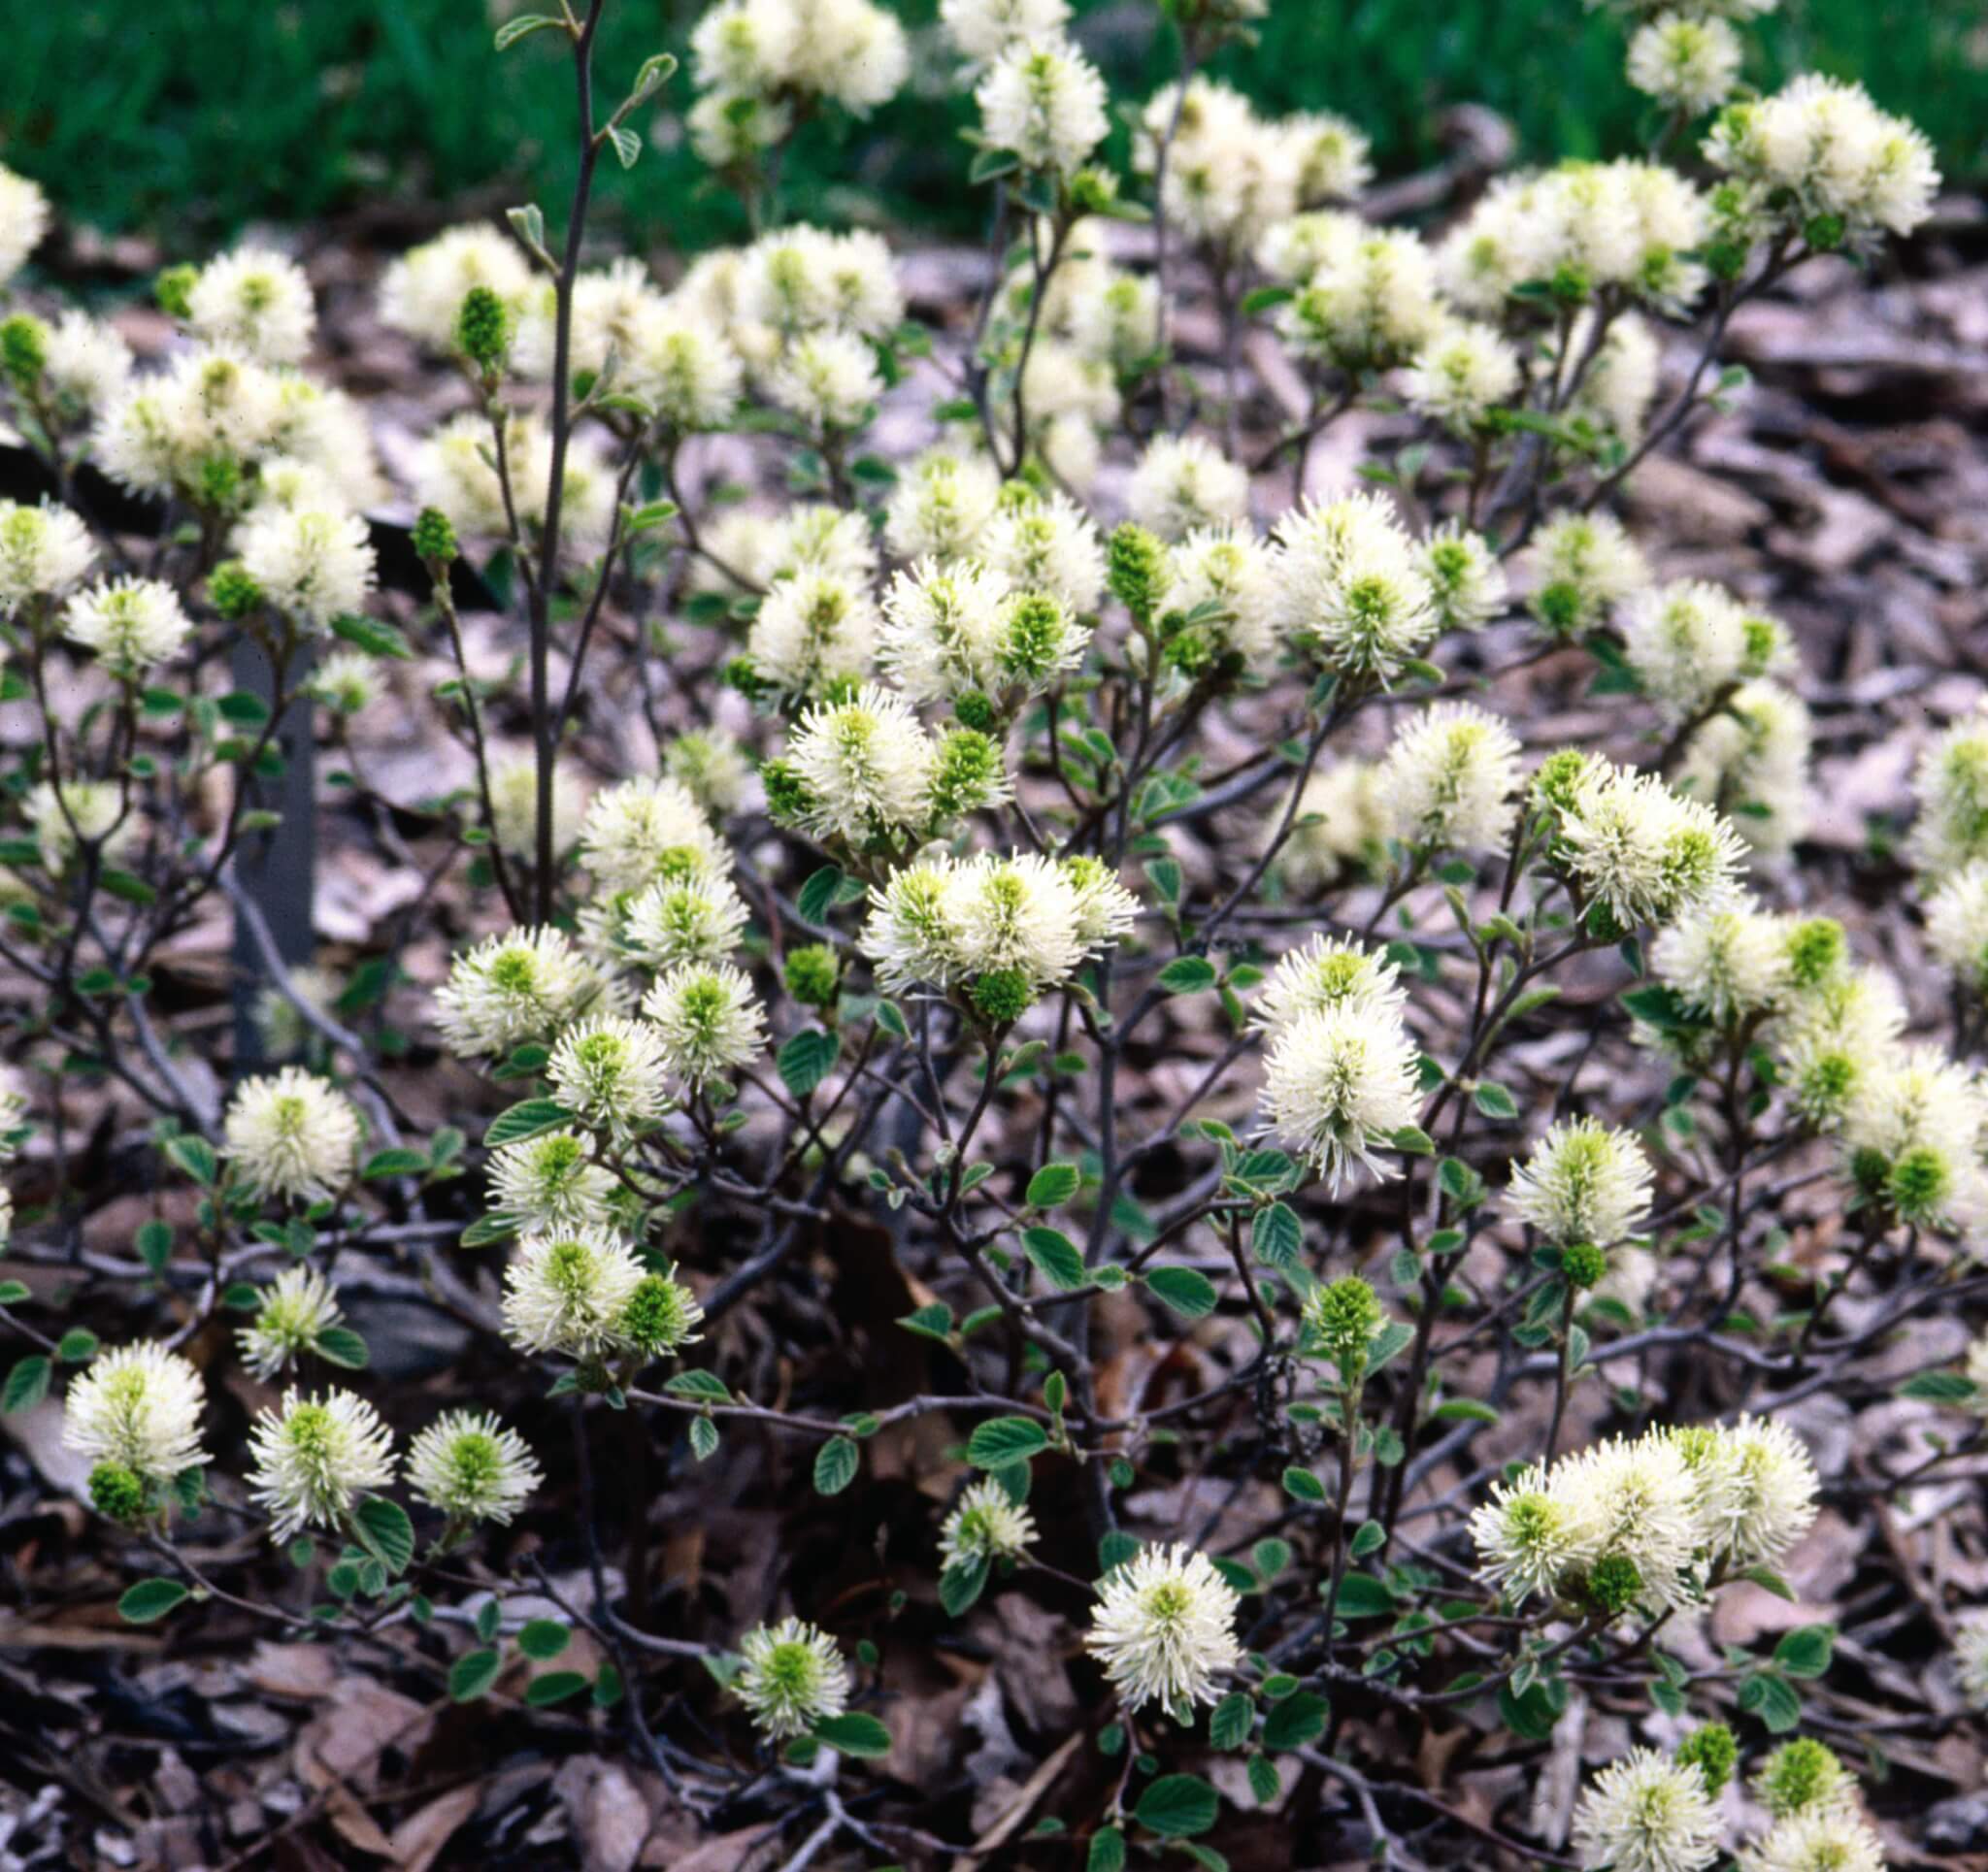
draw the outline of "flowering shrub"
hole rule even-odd
[[[1440,229],[1377,225],[1360,131],[1325,114],[1271,122],[1204,69],[1264,0],[1175,0],[1181,74],[1136,111],[1129,174],[1105,164],[1110,104],[1058,0],[943,0],[950,81],[972,86],[992,232],[978,299],[953,327],[913,319],[887,242],[780,220],[779,152],[805,115],[873,110],[908,80],[913,44],[871,0],[721,0],[697,28],[687,133],[763,231],[664,286],[585,239],[596,166],[636,161],[670,62],[652,59],[612,110],[596,99],[592,9],[508,22],[498,47],[571,55],[583,142],[563,226],[534,207],[421,244],[385,273],[380,317],[454,374],[459,409],[384,472],[362,406],[315,373],[313,291],[293,261],[251,246],[157,281],[175,341],[142,365],[111,327],[23,292],[0,332],[9,411],[50,493],[0,507],[8,696],[34,721],[6,771],[7,1148],[54,1139],[12,1223],[10,1410],[59,1394],[63,1439],[132,1570],[126,1618],[239,1616],[337,1648],[381,1643],[456,1700],[549,1707],[656,1774],[687,1813],[925,1860],[949,1843],[873,1794],[911,1647],[1002,1644],[1007,1594],[1072,1622],[1069,1780],[1038,1818],[1099,1872],[1172,1841],[1208,1865],[1251,1808],[1343,1812],[1376,1862],[1529,1860],[1637,1872],[1881,1866],[1856,1775],[1819,1739],[1858,1733],[1824,1691],[1832,1626],[1718,1649],[1704,1623],[1735,1588],[1773,1593],[1824,1504],[1872,1509],[1803,1433],[1803,1400],[1858,1388],[1911,1321],[1977,1296],[1988,1182],[1971,1014],[1950,1048],[1798,879],[1812,739],[1794,636],[1743,592],[1657,572],[1613,507],[1635,471],[1743,378],[1721,359],[1734,312],[1819,255],[1869,261],[1926,219],[1938,181],[1923,138],[1845,82],[1744,89],[1744,23],[1772,1],[1627,8],[1629,75],[1658,107],[1648,153],[1503,178]],[[400,943],[346,980],[283,960],[245,853],[302,833],[279,803],[312,709],[343,794],[428,874]],[[784,1555],[751,1556],[784,1611],[749,1628],[658,1589],[650,1511],[751,1452],[827,1497],[896,1479],[837,1529],[867,1568],[856,1610]],[[1922,753],[1910,839],[1929,950],[1971,1008],[1988,974],[1988,725],[1966,719]],[[1411,1735],[1450,1716],[1484,1748],[1574,1748],[1591,1710],[1628,1738],[1559,1819],[1460,1809],[1425,1785]],[[468,1331],[471,1408],[376,1373],[348,1301],[386,1277]],[[351,725],[427,657],[426,730],[470,777],[439,798],[386,799],[366,778]],[[263,1001],[229,1055],[175,1018],[174,943],[229,910]],[[131,1249],[97,1239],[68,1167],[77,1107],[145,1138],[157,1177]],[[1402,442],[1348,487],[1314,482],[1320,440],[1355,410],[1389,413]],[[1955,1696],[1988,1703],[1988,1615],[1936,1604]],[[1599,745],[1567,747],[1525,698],[1591,678],[1612,712]],[[1812,1265],[1785,1259],[1787,1199],[1820,1180],[1847,1221]],[[411,1034],[387,1005],[417,928],[453,949]],[[0,175],[0,275],[17,271],[46,232],[39,191]],[[406,491],[418,591],[390,590],[368,518]],[[1906,1385],[1931,1407],[1982,1408],[1988,1354]],[[447,1054],[457,1124],[414,1125],[405,1081]],[[1189,369],[1176,331],[1212,308],[1215,366]],[[1274,433],[1247,351],[1293,385]],[[744,460],[777,468],[791,499],[727,484]],[[1962,1453],[1927,1430],[1899,1490]],[[158,522],[151,536],[98,509],[106,488]]]

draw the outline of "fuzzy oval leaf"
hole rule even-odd
[[[968,1459],[976,1467],[991,1470],[1027,1461],[1048,1448],[1046,1433],[1031,1419],[1011,1416],[988,1420],[976,1427],[968,1442]]]
[[[124,1621],[135,1624],[151,1623],[167,1615],[188,1597],[188,1589],[177,1580],[162,1578],[149,1578],[134,1584],[117,1600],[117,1610]]]
[[[1214,1309],[1217,1299],[1217,1291],[1209,1280],[1196,1269],[1177,1266],[1165,1266],[1153,1270],[1144,1277],[1147,1287],[1173,1310],[1190,1320],[1203,1319]]]
[[[1149,1830],[1170,1839],[1194,1837],[1213,1827],[1220,1808],[1215,1789],[1206,1781],[1193,1775],[1174,1774],[1160,1777],[1145,1788],[1135,1810],[1135,1819]]]

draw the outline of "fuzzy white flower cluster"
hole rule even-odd
[[[1102,1579],[1084,1646],[1099,1662],[1128,1714],[1155,1701],[1185,1723],[1195,1705],[1215,1702],[1221,1676],[1240,1665],[1242,1654],[1234,1630],[1240,1596],[1205,1555],[1182,1545],[1145,1548]]]
[[[970,694],[984,697],[1002,715],[1011,715],[1021,703],[1080,666],[1091,637],[1091,629],[1052,593],[1016,591],[1005,576],[973,559],[956,559],[947,564],[925,558],[896,575],[884,600],[878,660],[885,673],[915,703],[952,702]]]
[[[1606,1126],[1591,1117],[1555,1123],[1512,1173],[1507,1199],[1514,1212],[1550,1243],[1564,1248],[1585,1243],[1605,1251],[1615,1247],[1636,1232],[1649,1212],[1653,1172],[1646,1154],[1633,1133]]]
[[[361,1133],[360,1117],[348,1100],[323,1079],[299,1067],[285,1067],[274,1075],[248,1080],[236,1091],[223,1121],[223,1148],[244,1187],[260,1199],[313,1203],[334,1199],[352,1178]]]
[[[1049,858],[1028,852],[1003,856],[982,852],[962,860],[941,855],[901,869],[870,893],[871,911],[860,944],[876,964],[878,985],[891,992],[921,983],[944,990],[960,989],[988,1017],[1011,1019],[1037,998],[1068,981],[1079,967],[1131,932],[1138,902],[1099,861],[1088,857]]]
[[[1738,1570],[1779,1561],[1815,1521],[1818,1481],[1813,1464],[1801,1440],[1780,1421],[1741,1418],[1736,1425],[1651,1429],[1639,1437],[1610,1439],[1493,1485],[1491,1498],[1471,1517],[1480,1576],[1517,1604],[1535,1596],[1557,1598],[1610,1619],[1637,1608],[1655,1613],[1697,1603],[1709,1586]]]
[[[1023,168],[1066,177],[1081,166],[1109,131],[1107,86],[1094,65],[1067,40],[1060,36],[1011,39],[993,57],[974,92],[987,148],[1011,153]]]
[[[1571,776],[1563,772],[1541,785],[1556,821],[1556,856],[1588,903],[1604,907],[1617,928],[1626,932],[1650,924],[1661,925],[1732,895],[1745,849],[1730,824],[1710,806],[1678,794],[1654,775],[1618,768],[1602,759],[1577,757],[1581,763]]]
[[[1308,502],[1287,513],[1274,532],[1271,569],[1279,628],[1327,669],[1348,679],[1384,683],[1432,642],[1441,627],[1435,587],[1423,549],[1402,524],[1391,502],[1379,495],[1357,494],[1325,504]]]
[[[1400,1132],[1415,1125],[1421,1105],[1420,1054],[1402,1021],[1406,996],[1393,967],[1350,942],[1321,936],[1283,959],[1266,983],[1251,1019],[1268,1040],[1262,1106],[1271,1133],[1310,1162],[1335,1192],[1356,1165],[1382,1181],[1394,1173],[1378,1157]]]
[[[199,1445],[207,1392],[199,1370],[185,1358],[151,1340],[99,1352],[69,1387],[64,1402],[63,1444],[98,1463],[115,1465],[149,1483],[163,1484],[213,1460]]]
[[[333,1389],[314,1397],[286,1391],[280,1407],[260,1411],[250,1430],[249,1443],[253,1461],[248,1475],[251,1499],[271,1517],[271,1539],[280,1544],[312,1527],[333,1531],[343,1528],[361,1495],[390,1486],[396,1467],[391,1432],[372,1405],[349,1391]]]
[[[1870,246],[1880,232],[1907,235],[1927,219],[1941,180],[1929,142],[1912,124],[1879,111],[1860,85],[1812,74],[1800,76],[1770,97],[1728,105],[1703,145],[1706,157],[1737,184],[1737,197],[1722,205],[1722,218],[1758,239],[1780,231],[1799,236],[1814,246]]]
[[[36,183],[9,169],[0,166],[0,286],[13,279],[44,237],[50,219],[47,197]]]
[[[1398,731],[1381,765],[1377,784],[1391,820],[1392,837],[1412,851],[1496,852],[1504,848],[1518,817],[1520,744],[1501,719],[1471,704],[1438,704],[1411,718]]]
[[[754,1726],[776,1741],[804,1734],[821,1721],[840,1715],[846,1706],[851,1687],[849,1669],[834,1638],[822,1629],[791,1616],[771,1626],[762,1626],[747,1632],[740,1643],[741,1667],[730,1686],[750,1714]]]
[[[0,500],[0,615],[12,615],[34,601],[58,598],[87,575],[97,554],[90,535],[81,518],[68,509],[50,502],[30,506]]]
[[[1655,1750],[1640,1747],[1602,1769],[1584,1790],[1574,1813],[1571,1840],[1582,1867],[1595,1872],[1703,1872],[1718,1858],[1725,1828],[1720,1813],[1707,1790],[1702,1770],[1694,1763],[1675,1761]]]

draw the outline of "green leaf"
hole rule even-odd
[[[1811,1625],[1789,1631],[1777,1642],[1773,1660],[1790,1676],[1801,1678],[1816,1678],[1826,1673],[1831,1664],[1836,1634],[1834,1626],[1826,1625]]]
[[[1799,1725],[1802,1716],[1801,1694],[1783,1674],[1775,1670],[1764,1669],[1752,1673],[1740,1682],[1738,1700],[1741,1710],[1756,1716],[1771,1732],[1783,1733]]]
[[[1433,1422],[1471,1421],[1495,1424],[1501,1421],[1501,1414],[1496,1408],[1478,1400],[1467,1398],[1448,1399],[1437,1406],[1431,1414]]]
[[[1901,1397],[1946,1404],[1970,1404],[1977,1397],[1979,1388],[1973,1381],[1958,1373],[1943,1371],[1927,1371],[1909,1378],[1897,1388],[1897,1395]]]
[[[484,1134],[484,1144],[491,1149],[525,1140],[571,1123],[572,1113],[554,1099],[539,1098],[524,1100],[510,1107],[493,1120]]]
[[[174,1232],[170,1224],[158,1219],[151,1219],[139,1226],[134,1235],[134,1247],[146,1265],[155,1273],[164,1268],[170,1261],[174,1240]]]
[[[847,1436],[838,1435],[828,1439],[817,1452],[812,1472],[813,1489],[821,1495],[832,1496],[845,1490],[858,1472],[860,1457],[857,1445]]]
[[[23,1283],[17,1280],[8,1280],[0,1283],[0,1306],[12,1306],[27,1300],[31,1297],[30,1289]]]
[[[1278,1797],[1281,1788],[1280,1778],[1277,1769],[1264,1756],[1257,1754],[1250,1757],[1246,1764],[1246,1772],[1252,1794],[1260,1806],[1268,1806]]]
[[[1218,971],[1206,958],[1195,956],[1181,956],[1167,965],[1158,974],[1159,985],[1173,995],[1183,995],[1203,992],[1214,986],[1218,979]]]
[[[372,1180],[395,1176],[423,1174],[430,1166],[426,1154],[406,1148],[389,1148],[374,1153],[367,1161],[361,1172],[362,1178]]]
[[[896,1322],[901,1328],[917,1335],[944,1343],[948,1341],[953,1330],[954,1317],[951,1307],[943,1301],[935,1301],[920,1307]]]
[[[38,1404],[48,1393],[51,1362],[46,1356],[35,1354],[23,1358],[14,1364],[0,1390],[0,1413],[13,1413]]]
[[[1223,1750],[1239,1749],[1246,1742],[1254,1723],[1255,1701],[1247,1692],[1238,1691],[1228,1693],[1214,1707],[1209,1720],[1209,1737],[1212,1747]]]
[[[1366,1573],[1350,1572],[1342,1580],[1336,1606],[1337,1617],[1356,1619],[1390,1615],[1395,1609],[1394,1593],[1381,1580]]]
[[[395,626],[377,619],[356,615],[348,615],[333,619],[331,626],[332,633],[340,639],[373,654],[403,660],[413,660],[414,652],[403,635]]]
[[[1495,1120],[1509,1120],[1518,1117],[1518,1108],[1510,1094],[1503,1085],[1488,1081],[1477,1084],[1473,1096],[1474,1102],[1480,1113]]]
[[[616,156],[624,170],[632,169],[639,158],[642,150],[642,143],[637,134],[626,125],[611,124],[608,128],[608,134],[614,149]]]
[[[1264,1747],[1275,1752],[1288,1752],[1306,1746],[1323,1734],[1330,1712],[1327,1698],[1316,1693],[1302,1691],[1273,1705],[1266,1719],[1263,1740]]]
[[[468,1652],[455,1660],[448,1673],[447,1686],[451,1698],[458,1702],[469,1702],[481,1697],[495,1682],[501,1669],[501,1655],[496,1649],[485,1647]]]
[[[76,1328],[65,1332],[57,1344],[54,1355],[58,1362],[66,1363],[83,1363],[94,1355],[99,1343],[98,1336],[87,1329]]]
[[[495,34],[495,49],[501,52],[527,37],[540,31],[554,28],[564,29],[565,21],[557,16],[542,15],[526,15],[512,18],[499,27]]]
[[[801,917],[809,923],[821,924],[836,903],[844,874],[838,866],[830,865],[815,870],[803,884],[797,896],[796,904]]]
[[[316,1355],[331,1363],[349,1369],[362,1369],[369,1363],[370,1355],[366,1340],[356,1331],[344,1326],[332,1326],[320,1331],[314,1342],[313,1348]]]
[[[719,1447],[720,1433],[715,1423],[708,1417],[699,1416],[692,1419],[689,1428],[688,1436],[694,1458],[700,1461],[708,1460]]]
[[[571,1628],[561,1622],[549,1619],[534,1619],[526,1623],[517,1633],[517,1644],[526,1657],[536,1661],[547,1661],[560,1655],[569,1645],[572,1635]]]
[[[665,1382],[664,1390],[673,1396],[718,1403],[730,1403],[732,1396],[724,1382],[713,1373],[698,1368],[690,1368],[674,1374]]]
[[[408,1515],[397,1503],[381,1496],[368,1496],[361,1500],[352,1515],[352,1531],[358,1542],[395,1576],[403,1572],[414,1558],[414,1532]]]
[[[1047,1437],[1042,1427],[1031,1419],[1011,1416],[988,1420],[976,1427],[968,1442],[968,1459],[977,1467],[992,1470],[1028,1461],[1048,1448]]]
[[[1220,1804],[1214,1788],[1203,1779],[1182,1773],[1159,1777],[1145,1788],[1135,1809],[1135,1819],[1147,1829],[1169,1839],[1190,1838],[1211,1829],[1217,1818]]]
[[[861,1712],[846,1712],[815,1724],[812,1733],[817,1741],[846,1756],[864,1758],[879,1758],[889,1754],[892,1742],[889,1730],[877,1717]]]
[[[1081,1252],[1068,1236],[1056,1230],[1039,1227],[1023,1230],[1021,1240],[1027,1258],[1058,1291],[1070,1292],[1084,1284],[1086,1269]]]
[[[592,1681],[583,1673],[568,1670],[541,1674],[532,1678],[525,1689],[524,1700],[528,1706],[536,1708],[547,1707],[568,1699],[589,1689]]]
[[[991,1568],[988,1557],[980,1555],[957,1561],[944,1569],[939,1579],[939,1593],[943,1607],[949,1616],[958,1617],[977,1601],[985,1587]]]
[[[1086,1872],[1121,1872],[1126,1863],[1126,1847],[1123,1832],[1115,1825],[1102,1828],[1091,1837],[1086,1859]]]
[[[1781,1575],[1766,1565],[1754,1565],[1743,1569],[1740,1576],[1789,1603],[1795,1602],[1796,1595],[1792,1587]]]
[[[1214,1309],[1217,1299],[1217,1291],[1211,1282],[1196,1269],[1176,1266],[1164,1266],[1153,1270],[1144,1277],[1148,1289],[1172,1309],[1189,1320],[1203,1319]]]
[[[214,1150],[204,1139],[192,1134],[179,1134],[167,1140],[163,1148],[169,1160],[185,1174],[204,1187],[212,1187],[218,1169],[218,1160]]]
[[[1278,1269],[1296,1264],[1303,1248],[1303,1228],[1296,1211],[1279,1199],[1258,1211],[1251,1223],[1251,1248],[1256,1261]]]
[[[777,1056],[777,1067],[782,1082],[797,1100],[804,1100],[821,1084],[835,1065],[841,1050],[840,1035],[811,1027],[793,1035],[779,1049]]]
[[[1025,1199],[1030,1207],[1044,1209],[1055,1207],[1067,1201],[1077,1194],[1081,1184],[1081,1173],[1076,1165],[1060,1162],[1053,1162],[1045,1165],[1033,1175],[1027,1187]]]
[[[1309,1469],[1292,1465],[1284,1470],[1282,1480],[1283,1489],[1296,1499],[1309,1502],[1322,1502],[1326,1496],[1325,1487],[1319,1477]]]
[[[1387,1530],[1379,1522],[1366,1521],[1356,1528],[1348,1550],[1351,1559],[1363,1559],[1386,1544]]]
[[[170,1613],[189,1596],[187,1588],[177,1580],[156,1577],[140,1581],[127,1589],[117,1601],[118,1614],[127,1622],[140,1625],[154,1622]]]

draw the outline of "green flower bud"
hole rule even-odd
[[[48,329],[42,321],[26,313],[17,313],[0,324],[0,373],[18,394],[30,397],[38,387],[47,363]]]
[[[1350,1382],[1363,1374],[1373,1340],[1384,1322],[1384,1313],[1371,1284],[1358,1275],[1349,1275],[1314,1289],[1305,1301],[1304,1322],[1310,1344],[1337,1365],[1343,1380]]]
[[[161,310],[177,320],[184,321],[191,316],[190,292],[198,277],[198,269],[185,263],[163,269],[154,280],[154,297]]]
[[[1594,1287],[1605,1277],[1607,1270],[1607,1254],[1593,1243],[1574,1243],[1564,1250],[1562,1261],[1562,1271],[1570,1286],[1579,1292]]]
[[[1842,1792],[1851,1777],[1834,1752],[1820,1741],[1804,1737],[1783,1744],[1771,1754],[1752,1783],[1768,1811],[1778,1819],[1798,1813]]]
[[[434,508],[424,508],[418,515],[412,532],[412,543],[416,554],[424,563],[433,566],[450,564],[458,555],[458,542],[451,523],[446,515]]]
[[[1846,937],[1841,924],[1831,917],[1813,917],[1793,926],[1785,939],[1785,951],[1793,984],[1800,989],[1812,988],[1838,974],[1846,955]]]
[[[1731,1778],[1737,1761],[1737,1744],[1731,1728],[1722,1722],[1700,1725],[1680,1742],[1674,1754],[1678,1764],[1698,1766],[1708,1795],[1716,1798]]]
[[[1587,1582],[1588,1597],[1597,1609],[1611,1617],[1618,1616],[1635,1605],[1642,1593],[1642,1578],[1635,1560],[1624,1555],[1610,1555],[1599,1560],[1590,1570]]]
[[[511,317],[502,300],[490,287],[480,285],[472,287],[463,300],[455,324],[455,342],[458,351],[489,377],[500,371],[510,345]]]
[[[1901,1219],[1912,1223],[1934,1223],[1939,1219],[1952,1187],[1952,1170],[1945,1155],[1929,1147],[1919,1147],[1905,1152],[1892,1164],[1886,1185],[1886,1197]]]
[[[762,763],[759,772],[770,816],[778,823],[790,826],[799,822],[812,810],[813,804],[812,791],[791,764],[780,758]]]
[[[620,1330],[640,1352],[651,1356],[673,1352],[700,1335],[695,1331],[704,1315],[690,1290],[667,1275],[647,1274],[629,1297],[621,1317]]]
[[[91,1499],[98,1511],[110,1520],[129,1525],[141,1520],[147,1511],[147,1494],[144,1482],[133,1470],[119,1463],[105,1461],[97,1464],[89,1474],[88,1487]]]
[[[1006,1027],[1020,1017],[1035,1001],[1033,985],[1020,970],[993,970],[978,976],[971,985],[970,996],[975,1008],[991,1026]]]
[[[1146,529],[1127,520],[1114,529],[1109,541],[1107,580],[1110,588],[1139,624],[1151,625],[1171,581],[1171,566],[1165,544]]]
[[[787,992],[796,1002],[808,1006],[826,1007],[834,1003],[839,986],[842,966],[835,950],[827,944],[811,944],[792,950],[787,956],[783,978]]]
[[[208,587],[209,601],[224,620],[238,621],[258,608],[265,601],[258,583],[240,562],[229,561],[218,565],[209,576]]]
[[[929,787],[934,823],[956,819],[991,803],[1001,796],[1005,774],[1001,749],[988,736],[977,730],[963,726],[949,732],[941,744]]]
[[[954,700],[954,715],[961,725],[983,734],[991,734],[998,724],[999,716],[993,702],[980,691],[966,691]]]

